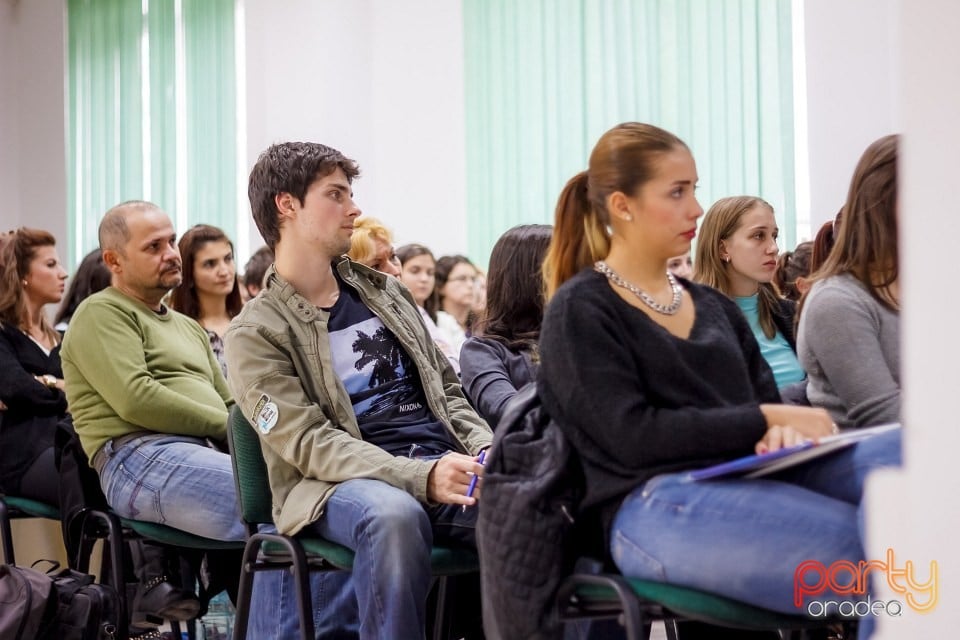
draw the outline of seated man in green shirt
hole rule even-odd
[[[86,299],[76,311],[61,347],[68,402],[81,444],[97,472],[109,505],[122,517],[159,523],[212,539],[241,541],[246,537],[237,505],[230,456],[210,446],[208,439],[225,440],[228,407],[233,402],[205,332],[196,322],[162,304],[163,297],[182,280],[181,260],[171,220],[157,205],[133,200],[108,210],[100,224],[99,239],[104,261],[112,273],[112,286]],[[133,611],[150,611],[154,606],[138,607],[144,597],[161,608],[174,608],[180,594],[162,580],[149,595],[140,592]],[[165,572],[157,562],[145,561],[138,568],[138,577],[148,586]],[[199,602],[192,609],[155,612],[163,617],[187,619],[197,612]]]

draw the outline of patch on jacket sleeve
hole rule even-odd
[[[276,424],[279,416],[278,408],[276,404],[272,402],[268,396],[264,394],[259,399],[254,408],[254,422],[260,432],[264,434],[269,433]]]

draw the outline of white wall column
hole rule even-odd
[[[826,220],[832,219],[845,200],[855,164],[863,150],[875,139],[900,129],[898,86],[896,75],[897,47],[896,29],[898,18],[896,0],[802,0],[806,75],[807,141],[809,156],[809,172],[811,237]],[[805,212],[799,211],[798,218],[803,218]]]
[[[53,233],[60,242],[62,258],[66,259],[66,148],[65,125],[65,61],[64,2],[0,2],[0,196],[3,202],[0,227],[7,229],[22,225],[43,228]]]
[[[294,140],[318,142],[332,146],[358,161],[362,173],[354,188],[360,208],[391,226],[399,243],[418,241],[441,253],[466,250],[466,202],[462,14],[459,2],[444,0],[412,0],[400,3],[383,0],[289,0],[279,3],[268,0],[244,0],[246,19],[247,168],[252,167],[260,153],[271,143]],[[251,222],[251,249],[262,243],[259,234]]]
[[[949,287],[958,271],[956,261],[960,222],[955,185],[960,174],[960,126],[956,117],[960,110],[960,4],[947,0],[899,0],[896,14],[900,29],[901,93],[896,97],[903,116],[904,140],[900,157],[900,230],[902,317],[902,375],[904,399],[905,468],[879,475],[869,484],[867,557],[883,558],[887,548],[893,548],[901,569],[906,561],[914,562],[917,580],[928,580],[931,561],[938,563],[939,588],[937,609],[921,616],[905,605],[902,618],[881,617],[880,640],[955,637],[960,626],[960,549],[956,541],[960,526],[960,476],[957,472],[960,437],[956,400],[960,379],[960,345],[951,320],[960,312],[960,303]],[[905,600],[880,581],[879,598]]]

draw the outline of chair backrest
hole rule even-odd
[[[229,444],[241,516],[252,532],[256,532],[256,525],[267,523],[272,524],[272,494],[270,489],[267,468],[263,456],[259,437],[240,409],[239,405],[235,404],[230,409],[227,428]]]

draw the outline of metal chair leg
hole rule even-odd
[[[670,620],[665,620],[664,622],[666,633],[668,640],[679,640],[680,636],[679,626],[677,620],[672,619]]]
[[[449,619],[446,605],[448,586],[447,576],[439,576],[438,578],[436,607],[434,619],[433,640],[445,640],[449,635],[448,631]]]
[[[4,562],[9,565],[15,565],[15,559],[12,536],[12,528],[10,520],[10,515],[6,502],[0,499],[0,537],[2,537],[2,545],[4,557]]]
[[[254,567],[261,544],[259,541],[250,541],[245,548],[241,565],[241,577],[238,592],[238,601],[236,605],[236,610],[233,640],[246,640],[247,630],[250,611],[251,598],[255,571]]]

